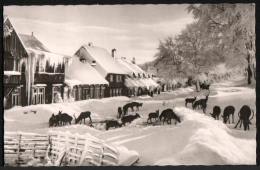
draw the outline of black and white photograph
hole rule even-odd
[[[199,165],[256,165],[256,114],[256,62],[255,3],[216,3],[214,4],[131,4],[97,5],[7,5],[3,7],[3,67],[4,139],[4,165],[18,167],[43,166],[158,166]]]

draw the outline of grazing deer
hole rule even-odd
[[[239,118],[238,122],[234,128],[236,128],[239,123],[240,123],[240,129],[242,124],[243,124],[245,132],[247,130],[249,130],[249,124],[251,124],[250,120],[252,120],[254,116],[254,113],[248,105],[243,105],[239,112],[238,113]],[[252,117],[250,119],[251,113],[253,113]]]
[[[225,109],[224,109],[222,117],[223,117],[223,123],[225,123],[226,125],[227,121],[230,123],[230,114],[232,117],[232,123],[234,123],[234,117],[235,107],[230,105],[230,106],[225,107]]]
[[[185,105],[187,108],[187,104],[190,103],[193,105],[194,101],[195,102],[197,98],[196,96],[193,98],[186,98],[185,101]]]
[[[59,111],[58,115],[57,116],[59,123],[59,125],[63,126],[61,125],[66,125],[68,122],[71,126],[71,122],[73,119],[70,115],[66,113],[62,113],[62,111]]]
[[[117,128],[122,126],[122,124],[121,124],[116,120],[107,120],[105,121],[106,125],[106,130],[109,130],[109,128],[113,127]]]
[[[125,116],[128,111],[128,108],[131,108],[132,112],[134,111],[134,107],[138,108],[136,109],[139,110],[139,107],[142,107],[143,103],[134,102],[128,103],[127,104],[123,106],[123,111]]]
[[[159,110],[156,110],[156,112],[149,113],[147,121],[148,124],[149,120],[152,124],[152,119],[156,119],[155,120],[159,118]]]
[[[210,114],[215,120],[219,120],[219,116],[221,112],[221,108],[218,106],[214,106],[213,109],[213,113],[210,113]]]
[[[137,112],[135,115],[128,115],[121,118],[122,125],[125,125],[126,123],[130,123],[136,119],[141,117],[140,116]]]
[[[163,125],[166,120],[168,124],[171,124],[171,119],[174,119],[180,123],[181,121],[179,117],[173,110],[169,108],[170,109],[163,110],[160,116],[159,115],[160,122],[163,118]]]
[[[80,122],[81,125],[82,121],[83,119],[84,121],[84,125],[85,123],[85,119],[88,118],[89,118],[91,124],[92,121],[91,116],[91,112],[89,111],[85,111],[87,112],[81,112],[79,116],[78,115],[77,119],[74,113],[75,123],[76,124],[78,124]]]

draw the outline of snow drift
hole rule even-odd
[[[256,147],[255,140],[251,139],[240,139],[232,136],[232,131],[224,124],[209,117],[204,115],[185,108],[175,108],[175,110],[184,120],[180,128],[175,130],[181,131],[183,129],[194,129],[194,133],[187,139],[187,145],[179,152],[175,152],[170,156],[157,161],[154,165],[212,165],[235,164],[255,164],[255,149]]]

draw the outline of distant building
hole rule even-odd
[[[135,61],[130,61],[125,58],[121,57],[122,58],[116,58],[116,60],[124,71],[127,73],[127,76],[124,84],[126,88],[125,93],[128,96],[136,96],[145,94],[149,94],[152,92],[156,92],[159,87],[159,85],[152,79],[152,75],[148,74],[137,65],[136,66]]]
[[[111,54],[105,49],[100,47],[95,46],[91,43],[87,44],[89,45],[84,45],[79,48],[75,54],[76,58],[77,56],[81,62],[85,62],[90,64],[102,77],[108,81],[109,85],[106,87],[104,96],[107,97],[117,96],[121,96],[124,95],[123,92],[124,86],[124,82],[126,74],[124,70],[120,68],[120,66],[115,60],[115,49],[112,49]]]
[[[157,68],[152,66],[148,66],[147,71],[148,74],[152,75],[152,77],[156,77],[158,73],[158,72]]]
[[[62,99],[63,90],[64,84],[64,59],[66,56],[50,52],[36,37],[33,33],[30,35],[22,34],[18,34],[16,29],[13,24],[9,18],[4,18],[4,35],[3,39],[4,53],[4,96],[6,103],[5,108],[10,108],[17,105],[24,106],[34,104],[38,104],[51,103],[56,102],[56,98]]]

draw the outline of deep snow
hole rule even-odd
[[[244,131],[240,128],[234,129],[234,124],[224,125],[221,120],[217,121],[208,116],[216,102],[223,110],[226,105],[234,105],[236,109],[235,114],[235,124],[237,121],[237,113],[243,104],[247,104],[255,111],[255,90],[247,87],[238,87],[230,82],[226,82],[213,85],[210,93],[206,115],[200,111],[192,111],[190,104],[187,109],[184,106],[184,97],[198,95],[198,93],[193,91],[193,88],[188,88],[180,89],[174,92],[166,92],[152,98],[142,97],[131,99],[124,97],[118,97],[108,98],[100,100],[96,99],[69,103],[63,103],[47,105],[40,105],[25,107],[18,107],[5,111],[5,131],[23,131],[45,133],[50,129],[55,130],[68,131],[82,134],[89,133],[97,137],[112,143],[123,146],[131,150],[137,151],[140,155],[140,159],[137,165],[198,165],[237,164],[255,164],[256,151],[255,132],[256,134],[255,117],[252,121],[249,131]],[[121,128],[105,131],[101,124],[97,129],[84,125],[74,125],[62,127],[48,128],[48,120],[52,113],[56,113],[60,110],[76,116],[82,111],[91,110],[94,121],[106,119],[116,118],[117,108],[130,101],[133,100],[144,102],[143,106],[139,111],[141,118],[126,126]],[[158,123],[147,125],[147,115],[159,108],[160,112],[166,108],[174,108],[177,114],[181,116],[182,122],[176,125],[162,125]],[[37,110],[36,114],[29,111]],[[24,114],[25,110],[29,113]]]

